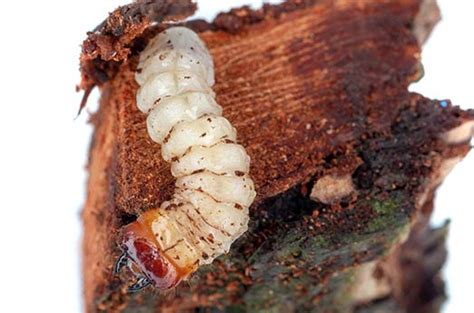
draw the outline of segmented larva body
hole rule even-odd
[[[147,129],[152,140],[160,144],[163,159],[171,164],[171,172],[176,179],[176,188],[171,200],[164,202],[159,209],[149,211],[139,217],[137,221],[125,227],[122,244],[129,258],[136,263],[145,276],[141,281],[150,282],[160,288],[171,288],[197,270],[200,265],[211,263],[218,256],[228,252],[232,243],[247,230],[249,218],[248,209],[256,195],[253,182],[248,174],[250,158],[243,147],[236,143],[236,130],[222,114],[222,109],[216,102],[212,87],[214,83],[213,61],[205,45],[193,31],[183,27],[173,27],[157,35],[141,54],[136,74],[136,80],[140,86],[137,95],[137,107],[147,115]]]

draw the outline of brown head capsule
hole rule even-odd
[[[143,222],[143,215],[140,219],[126,226],[123,230],[121,245],[127,255],[141,271],[146,278],[157,287],[163,289],[168,289],[174,287],[181,281],[182,277],[174,264],[168,260],[166,256],[162,252],[148,224]]]

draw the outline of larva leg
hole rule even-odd
[[[129,261],[129,257],[127,253],[125,252],[124,251],[117,261],[114,267],[114,273],[117,274],[120,272],[123,267],[127,266]]]
[[[232,243],[247,230],[249,208],[256,195],[253,182],[249,175],[249,158],[244,148],[236,143],[238,133],[226,118],[222,117],[222,108],[216,103],[212,87],[215,78],[212,59],[205,45],[193,31],[182,27],[173,27],[153,38],[141,55],[136,76],[140,88],[137,93],[137,106],[143,112],[148,114],[147,127],[150,137],[161,146],[162,157],[171,164],[172,175],[177,178],[175,193],[170,201],[163,203],[159,209],[151,210],[143,214],[135,222],[124,227],[121,245],[127,254],[119,259],[116,266],[117,273],[130,259],[133,267],[139,269],[138,280],[129,290],[136,291],[152,283],[156,288],[166,289],[174,287],[204,264],[209,264],[218,256],[228,252]]]
[[[129,285],[128,292],[135,292],[139,291],[143,289],[152,283],[148,278],[143,276],[138,279],[137,282],[130,286]]]

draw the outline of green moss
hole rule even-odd
[[[396,222],[394,219],[385,217],[377,217],[368,224],[367,229],[368,232],[371,233],[377,232],[382,230],[386,228],[391,224],[395,223]]]
[[[277,282],[272,282],[274,283],[256,285],[251,288],[251,292],[246,294],[244,299],[245,301],[247,310],[251,312],[276,312],[280,309],[281,303],[285,294],[282,289]]]
[[[283,246],[281,244],[282,249],[276,252],[275,257],[276,259],[281,260],[286,260],[289,258],[296,258],[302,255],[302,245],[305,239],[300,237],[294,238],[287,238],[285,237]],[[293,236],[288,236],[291,237]]]
[[[378,216],[368,223],[366,230],[369,233],[380,232],[389,229],[398,229],[405,226],[408,221],[408,218],[400,208],[398,202],[393,198],[383,201],[375,200],[370,204],[373,210]]]
[[[246,304],[247,312],[292,312],[297,311],[306,312],[310,312],[313,307],[312,302],[313,297],[322,291],[323,286],[320,284],[315,284],[315,279],[304,272],[301,276],[296,277],[292,277],[289,281],[285,282],[277,278],[268,279],[263,282],[256,284],[249,289],[245,295],[244,300]]]
[[[386,215],[395,213],[398,206],[397,202],[393,199],[388,199],[390,200],[382,201],[374,200],[372,204],[372,209],[377,213]]]
[[[228,313],[244,313],[248,312],[245,306],[246,305],[240,304],[238,305],[231,305],[225,308],[225,312]],[[218,309],[217,309],[212,312],[222,312],[222,310]]]
[[[316,251],[320,251],[326,249],[329,245],[328,240],[322,235],[312,236],[310,237],[302,236],[301,232],[294,232],[296,233],[291,233],[284,237],[282,243],[279,245],[281,249],[277,250],[275,254],[275,259],[282,261],[286,261],[290,259],[305,258],[311,257],[308,253],[310,254]]]
[[[326,237],[322,235],[316,235],[318,236],[311,237],[310,240],[310,244],[311,244],[310,248],[325,249],[329,247],[330,245],[330,243]]]

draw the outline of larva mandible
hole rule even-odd
[[[172,288],[195,272],[201,265],[210,263],[218,256],[228,252],[232,243],[247,230],[249,218],[248,210],[256,195],[253,182],[248,174],[250,158],[243,147],[236,143],[236,130],[222,115],[222,109],[216,102],[212,87],[214,83],[214,69],[211,55],[196,33],[184,27],[172,27],[160,33],[152,39],[141,55],[135,78],[140,87],[137,93],[137,107],[147,115],[147,129],[152,140],[160,144],[163,159],[171,164],[172,175],[177,178],[175,192],[171,200],[164,202],[159,209],[150,210],[143,214],[134,222],[124,227],[121,245],[126,253],[118,261],[115,271],[127,264],[132,268],[140,268],[139,280],[130,288],[131,292],[150,284],[162,289]]]

